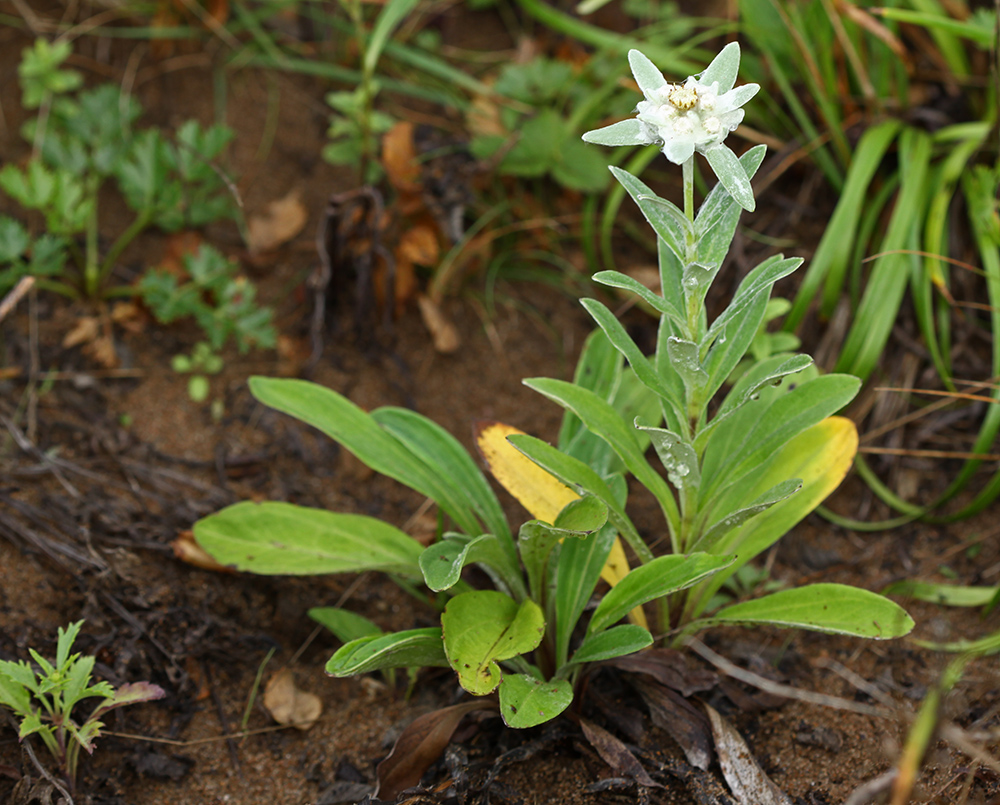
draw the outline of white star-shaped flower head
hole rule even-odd
[[[720,52],[702,74],[689,77],[680,85],[670,84],[648,58],[635,49],[629,52],[630,67],[645,99],[638,103],[636,117],[584,134],[583,139],[587,142],[606,145],[634,145],[657,144],[668,159],[675,164],[684,164],[696,151],[705,155],[718,178],[734,198],[747,209],[753,210],[754,204],[749,181],[736,156],[724,143],[725,137],[741,123],[745,113],[741,107],[759,91],[759,84],[748,84],[734,88],[740,61],[739,44],[731,43]]]

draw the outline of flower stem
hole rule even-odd
[[[695,218],[694,211],[694,155],[693,155],[682,164],[682,170],[684,190],[684,212],[689,221],[693,223]]]

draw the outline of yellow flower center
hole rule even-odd
[[[669,102],[678,109],[684,111],[690,110],[696,105],[698,98],[695,87],[677,86],[671,90],[668,96]]]

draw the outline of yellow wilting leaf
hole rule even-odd
[[[479,449],[496,480],[514,497],[522,504],[535,519],[551,524],[566,505],[580,497],[577,493],[562,483],[555,477],[522,454],[507,441],[508,435],[524,433],[520,429],[498,422],[489,422],[477,426],[476,439]],[[620,538],[616,539],[600,577],[613,587],[629,572],[629,566]],[[634,622],[646,628],[647,623],[641,608],[637,608],[629,615]]]
[[[296,686],[291,672],[286,667],[274,675],[266,687],[263,696],[263,704],[276,722],[282,725],[295,727],[301,730],[307,730],[318,720],[323,708],[322,703],[318,696],[301,690]]]

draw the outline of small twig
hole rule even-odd
[[[897,775],[897,770],[895,768],[867,781],[855,789],[842,805],[867,805],[879,794],[889,790]]]
[[[830,695],[801,690],[785,684],[775,682],[745,669],[741,668],[715,652],[695,638],[688,638],[685,642],[687,646],[713,665],[722,673],[751,685],[768,693],[809,703],[881,718],[893,718],[896,714],[891,710],[866,705]]]
[[[4,298],[0,303],[0,321],[2,321],[14,308],[29,290],[33,287],[35,280],[35,276],[26,276],[21,278],[15,286]]]
[[[26,742],[21,744],[23,749],[41,775],[59,791],[69,805],[74,805],[74,801],[66,789],[38,760],[30,745]]]

